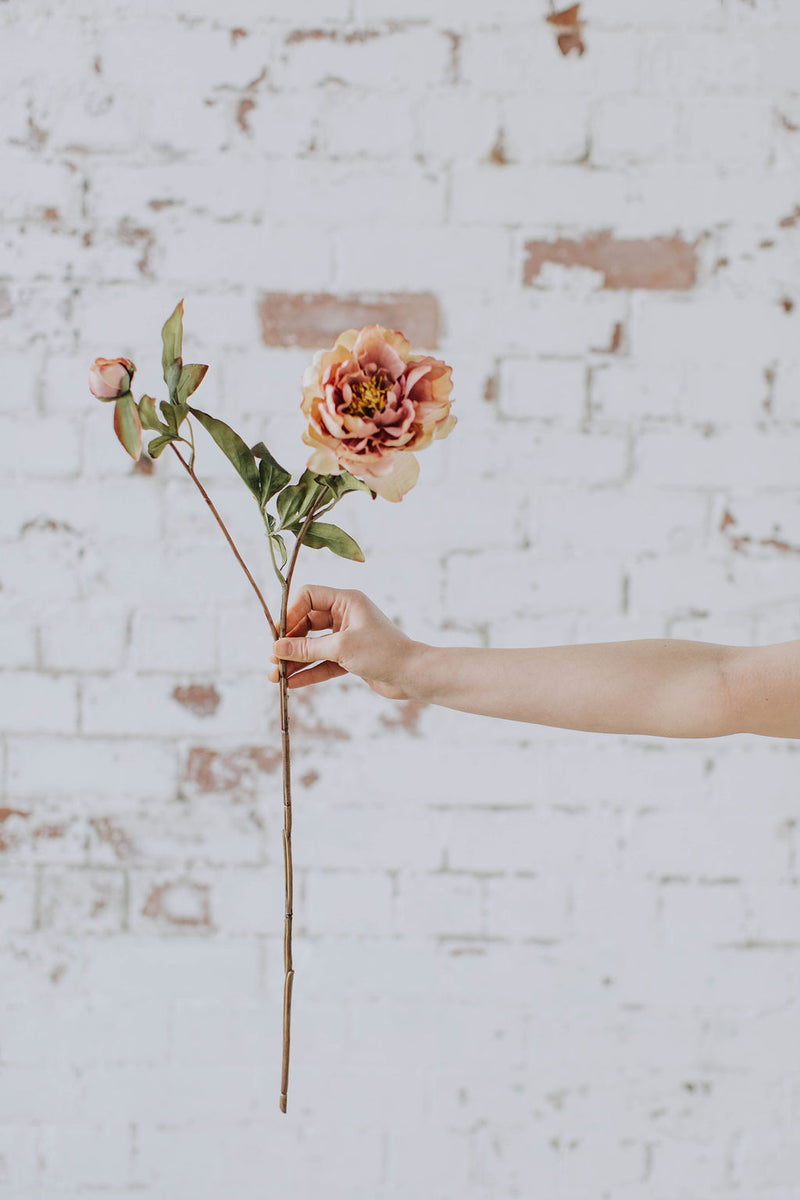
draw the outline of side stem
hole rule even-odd
[[[171,447],[195,483],[217,521],[233,552],[257,595],[272,632],[273,638],[278,639],[278,628],[272,616],[262,593],[242,558],[225,525],[216,508],[195,473],[193,467],[188,464],[176,447],[174,442],[170,442]]]
[[[280,1110],[285,1113],[287,1108],[292,989],[294,974],[292,959],[293,873],[291,837],[292,823],[291,758],[286,660],[279,659],[280,713],[282,749],[284,821],[283,838],[285,881],[284,966],[285,970],[283,1008],[283,1039],[280,1102]],[[285,638],[290,584],[303,538],[328,487],[326,483],[321,487],[297,536],[283,582],[279,632]]]

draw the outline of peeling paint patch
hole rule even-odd
[[[549,15],[545,19],[557,29],[557,42],[560,52],[565,56],[574,51],[580,56],[584,54],[586,48],[582,38],[582,31],[584,24],[579,15],[580,4],[576,4],[566,9]]]
[[[773,535],[768,537],[756,538],[748,534],[731,534],[726,535],[726,539],[733,550],[740,553],[750,547],[772,547],[782,553],[800,554],[800,546],[793,545],[785,540]],[[732,525],[737,524],[736,518],[726,508],[720,521],[719,531],[723,533]]]
[[[30,811],[16,809],[8,807],[0,807],[0,826],[12,817],[29,818],[31,814]],[[0,830],[0,851],[5,851],[12,845],[15,840],[9,833],[8,837],[3,830]]]
[[[778,224],[780,228],[790,228],[796,226],[800,220],[800,205],[795,205],[795,206],[791,213],[779,220]]]
[[[194,684],[186,687],[176,686],[172,693],[173,699],[199,716],[205,716],[212,715],[218,707],[221,700],[221,696],[213,685],[204,685]]]
[[[261,298],[260,309],[263,342],[268,346],[314,348],[332,342],[343,329],[377,323],[390,328],[402,329],[412,344],[432,349],[438,345],[440,326],[440,312],[437,298],[431,292],[367,294],[298,293],[268,292]]]
[[[125,832],[107,817],[91,818],[90,823],[95,830],[100,840],[110,845],[118,859],[129,859],[133,852],[133,845]]]
[[[216,751],[207,747],[195,746],[190,749],[185,774],[186,781],[195,785],[201,793],[233,792],[252,780],[254,773],[274,773],[280,765],[282,757],[280,749],[271,750],[258,746],[245,746],[226,752]]]
[[[609,289],[688,290],[696,284],[697,262],[694,243],[688,243],[678,236],[643,239],[618,239],[608,230],[601,230],[580,240],[561,238],[550,241],[531,240],[525,243],[526,256],[523,267],[523,284],[530,285],[537,278],[544,263],[549,262],[566,266],[588,267],[604,274],[603,287]]]
[[[180,880],[153,887],[141,911],[145,917],[170,925],[198,928],[211,928],[210,896],[208,885],[189,881]]]
[[[385,714],[381,714],[381,722],[387,729],[402,729],[415,736],[420,736],[419,723],[421,713],[429,706],[426,702],[415,700],[400,701],[397,706],[397,717],[391,717]]]

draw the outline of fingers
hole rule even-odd
[[[289,608],[287,615],[287,628],[295,625],[311,613],[328,614],[329,618],[326,625],[320,625],[316,628],[332,627],[333,623],[332,613],[337,601],[341,601],[342,594],[340,590],[321,585],[306,585],[294,599]]]
[[[314,666],[294,673],[288,680],[288,686],[292,689],[323,681],[346,674],[346,669],[337,663],[329,661],[325,661]]]
[[[320,638],[313,638],[304,636],[282,638],[274,642],[273,651],[275,656],[297,663],[307,664],[323,659],[334,661],[338,660],[340,641],[340,634],[332,633]]]
[[[290,613],[287,613],[287,637],[303,637],[311,630],[318,631],[333,627],[331,613],[325,613],[312,610],[294,625],[289,622]]]

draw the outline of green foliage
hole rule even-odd
[[[187,410],[192,413],[207,431],[235,468],[257,500],[261,503],[261,481],[257,464],[253,453],[244,441],[232,428],[222,421],[192,406],[186,405]]]
[[[138,408],[140,420],[143,428],[161,433],[167,431],[168,427],[161,422],[158,417],[155,405],[155,400],[148,395],[143,395],[138,403]]]
[[[251,449],[252,454],[259,460],[258,466],[261,489],[260,502],[262,509],[269,499],[283,488],[290,482],[291,474],[276,461],[270,453],[263,441],[254,445]]]
[[[174,405],[166,401],[161,401],[159,406],[166,422],[166,428],[172,433],[178,435],[178,417]]]
[[[138,460],[141,452],[142,436],[142,428],[136,403],[131,393],[127,392],[117,398],[114,417],[114,430],[120,442],[133,459]]]
[[[176,398],[179,403],[184,403],[200,384],[208,370],[208,366],[200,364],[188,364],[181,367],[176,390]]]
[[[165,434],[152,439],[148,446],[148,452],[151,458],[157,458],[168,444],[176,439],[170,434]]]
[[[281,558],[280,567],[281,571],[285,567],[288,557],[285,541],[281,535],[273,532],[270,536],[271,542],[278,548]]]
[[[290,530],[295,533],[311,508],[319,489],[319,482],[317,477],[314,473],[307,469],[301,476],[297,483],[286,487],[278,494],[277,503],[278,514],[280,521],[278,528]]]
[[[176,306],[172,313],[162,327],[162,364],[165,380],[172,396],[177,388],[182,364],[183,299]]]
[[[316,477],[321,481],[326,483],[336,500],[349,492],[360,490],[368,492],[374,500],[377,494],[363,481],[346,471],[342,471],[339,475],[320,475]]]
[[[303,544],[313,548],[320,548],[327,547],[339,556],[361,562],[365,561],[364,554],[353,538],[338,526],[329,523],[312,521],[303,537]]]

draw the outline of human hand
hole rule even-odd
[[[291,688],[301,687],[348,673],[358,675],[379,695],[392,699],[412,699],[411,683],[421,652],[427,648],[404,635],[363,592],[309,584],[291,604],[287,612],[287,638],[274,642],[272,662],[278,664],[280,658],[286,661],[287,684]],[[279,670],[277,665],[268,671],[270,681],[279,682]],[[310,631],[332,630],[318,639],[308,636]]]

